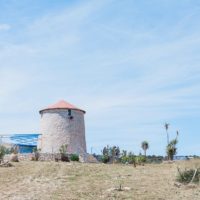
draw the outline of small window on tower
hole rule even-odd
[[[68,117],[71,121],[73,118],[73,117],[71,113],[71,110],[68,110]]]

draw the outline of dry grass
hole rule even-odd
[[[148,200],[186,200],[190,199],[195,200],[200,199],[200,186],[191,187],[185,186],[177,187],[174,185],[177,172],[177,166],[184,168],[186,165],[190,166],[200,165],[200,160],[195,163],[188,161],[182,162],[184,161],[170,164],[155,164],[143,166],[139,166],[135,169],[133,166],[113,164],[109,165],[101,164],[62,163],[50,162],[26,162],[14,163],[15,167],[5,168],[0,168],[0,199],[13,200],[29,200],[27,199],[36,200],[40,199],[43,200],[62,200],[66,199],[77,200],[93,200],[104,199],[109,200],[113,199]],[[122,191],[116,190],[122,185]]]

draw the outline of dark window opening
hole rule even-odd
[[[72,120],[73,118],[72,113],[71,115],[71,110],[68,110],[68,118]]]

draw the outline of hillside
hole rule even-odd
[[[118,199],[143,200],[148,199],[157,200],[155,199],[164,200],[168,199],[181,200],[191,199],[194,200],[200,199],[200,186],[191,187],[185,186],[178,187],[174,186],[177,170],[177,166],[193,165],[195,164],[190,161],[186,162],[182,161],[171,164],[155,164],[143,166],[137,166],[135,169],[133,166],[113,164],[108,165],[102,164],[85,164],[77,163],[33,162],[26,162],[14,163],[14,167],[6,168],[0,168],[0,199],[22,200],[25,199],[57,200],[72,199],[70,200]],[[122,192],[114,189],[119,188],[121,184],[122,188]],[[200,165],[198,161],[195,165]]]

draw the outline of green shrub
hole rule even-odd
[[[146,162],[146,157],[141,155],[140,155],[136,157],[136,160],[137,164],[142,164]]]
[[[108,155],[102,155],[101,160],[103,163],[107,163],[111,160],[110,159]]]
[[[129,163],[129,157],[127,156],[122,156],[120,159],[121,163],[125,164],[128,163]]]
[[[158,164],[162,163],[162,162],[164,158],[162,157],[164,156],[157,156],[153,155],[151,156],[147,156],[146,158],[146,162],[144,163],[153,164],[151,163]]]
[[[130,152],[128,155],[128,163],[130,164],[134,164],[134,166],[136,162],[136,158],[134,154]]]
[[[120,152],[120,148],[117,146],[109,147],[109,145],[108,145],[104,147],[102,151],[102,162],[106,163],[110,162],[114,163],[118,161],[119,160]]]
[[[79,161],[79,156],[77,154],[73,154],[71,155],[70,156],[70,160],[73,161]]]
[[[200,168],[196,169],[186,169],[183,171],[181,171],[178,167],[178,174],[176,179],[178,182],[187,184],[191,182],[195,183],[199,183],[200,181]]]
[[[126,151],[123,151],[122,155],[120,159],[121,163],[126,164],[134,164],[135,167],[136,164],[136,156],[131,152],[128,153],[128,155]]]

